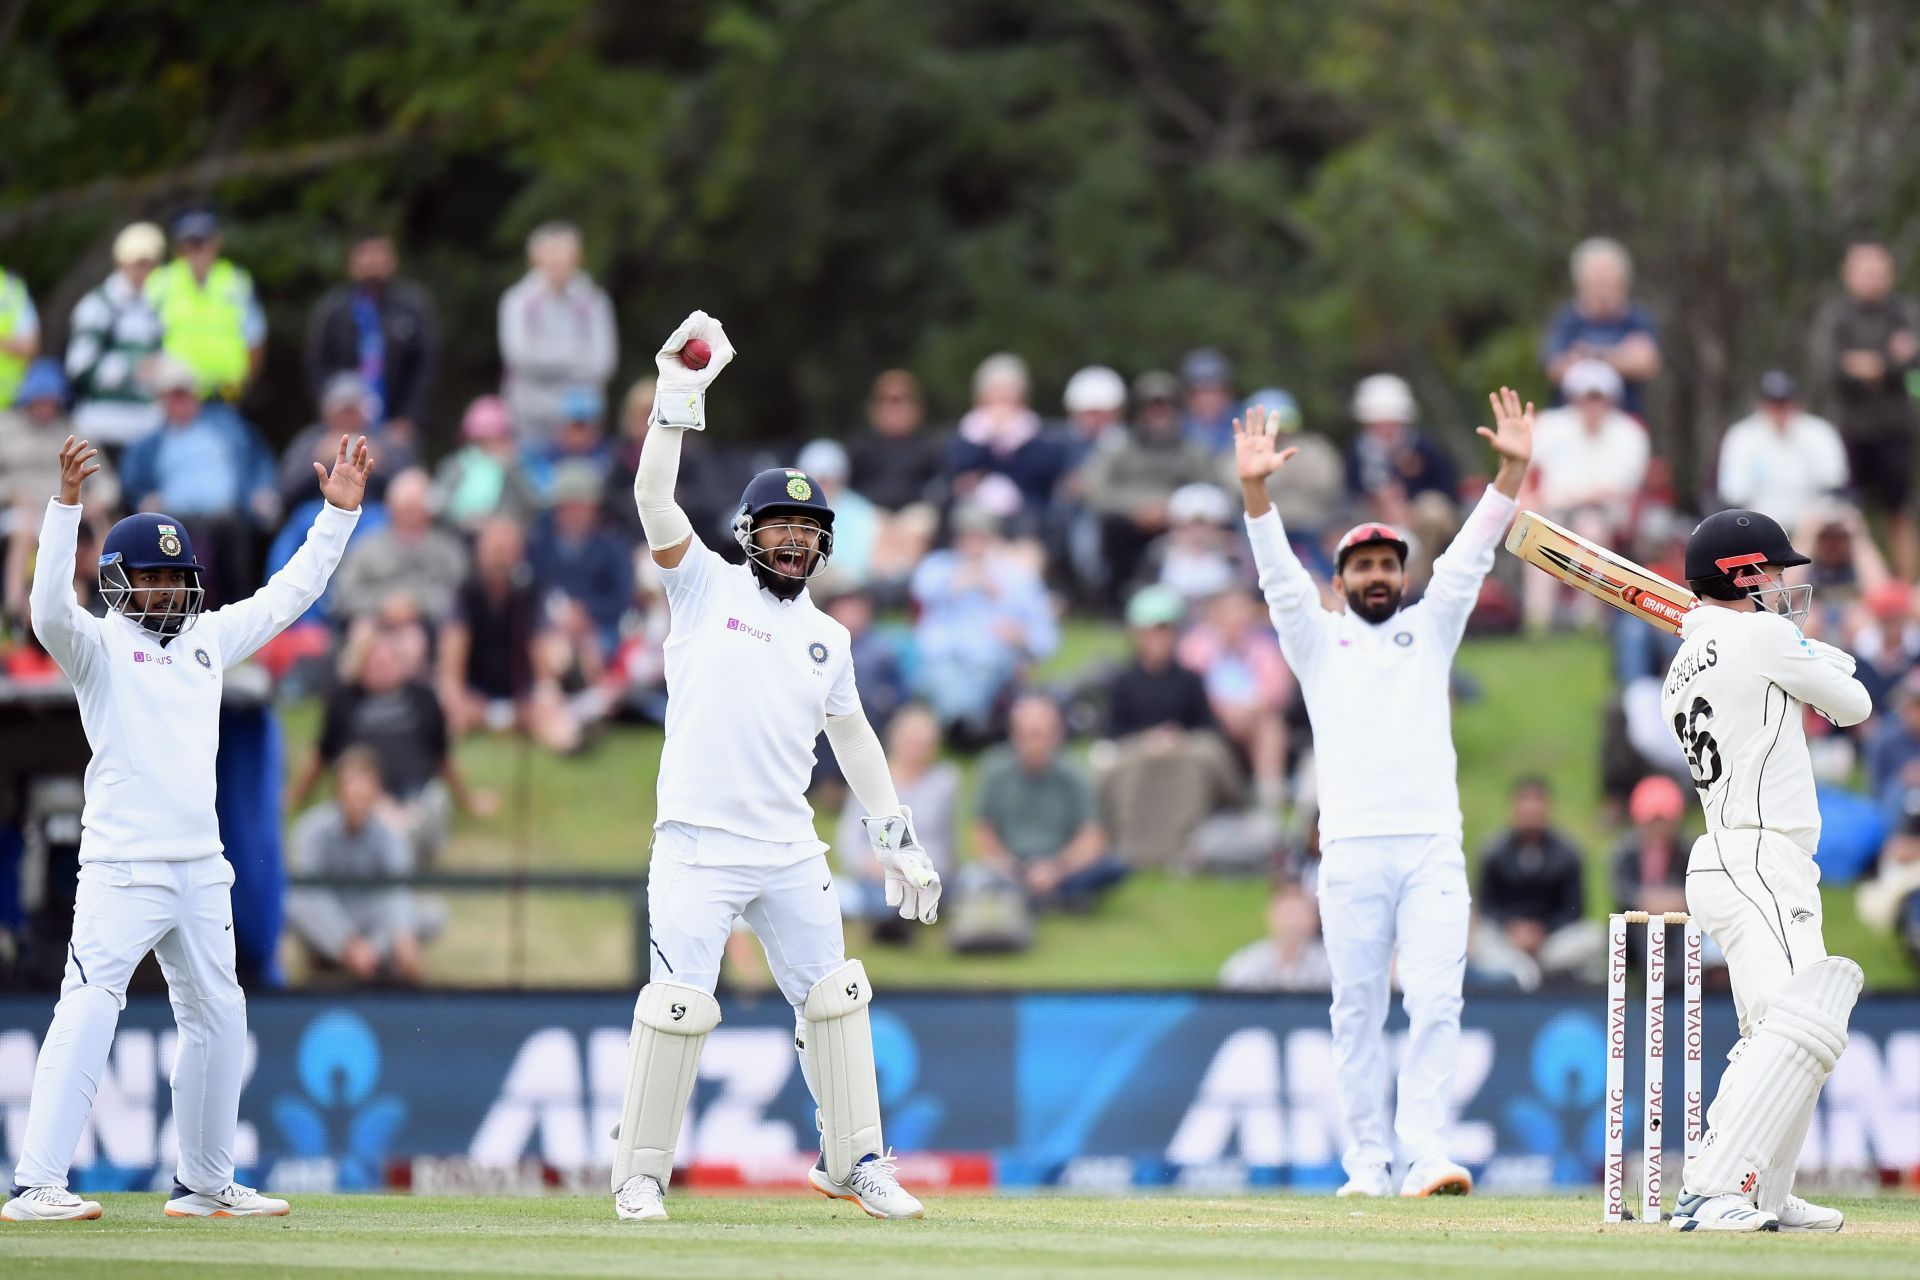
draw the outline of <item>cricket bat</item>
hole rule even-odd
[[[1571,532],[1533,511],[1519,512],[1504,544],[1508,551],[1565,582],[1669,633],[1678,634],[1683,617],[1698,603],[1693,592]]]

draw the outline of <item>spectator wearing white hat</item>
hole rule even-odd
[[[158,225],[139,221],[121,229],[113,244],[114,271],[79,301],[72,312],[65,367],[77,397],[73,415],[74,433],[116,452],[160,427],[162,412],[147,377],[162,340],[161,322],[143,291],[147,279],[165,255],[165,237]]]
[[[1083,367],[1070,378],[1062,394],[1066,420],[1054,433],[1060,442],[1066,470],[1058,484],[1045,526],[1048,560],[1068,569],[1079,605],[1093,605],[1107,572],[1102,550],[1101,517],[1087,505],[1087,473],[1089,461],[1101,451],[1118,446],[1126,440],[1127,385],[1119,373],[1105,365]]]
[[[1123,377],[1110,367],[1095,365],[1080,369],[1069,380],[1063,392],[1063,407],[1067,418],[1068,437],[1066,462],[1071,471],[1069,484],[1090,455],[1101,447],[1118,443],[1125,435],[1127,390]]]
[[[359,374],[345,370],[334,374],[324,384],[319,400],[317,420],[297,433],[281,455],[279,482],[283,506],[289,510],[319,495],[311,462],[325,449],[330,452],[342,434],[355,438],[365,434],[382,468],[391,468],[394,475],[420,464],[410,436],[395,436],[375,420],[377,405],[369,387]],[[384,499],[387,476],[369,480],[368,499],[377,502]]]
[[[1232,529],[1234,513],[1231,498],[1216,484],[1196,481],[1176,489],[1168,501],[1169,531],[1153,548],[1156,584],[1171,591],[1189,607],[1224,590],[1253,585],[1250,555]]]
[[[1430,548],[1446,545],[1457,524],[1457,472],[1451,457],[1416,429],[1417,408],[1409,385],[1397,375],[1382,372],[1362,379],[1355,389],[1351,411],[1358,429],[1348,445],[1347,480],[1350,492],[1365,509],[1364,516],[1414,533],[1414,548],[1406,566],[1408,577],[1423,582],[1432,559]]]
[[[1085,470],[1086,504],[1101,520],[1102,559],[1106,567],[1105,591],[1109,604],[1118,609],[1143,567],[1150,545],[1170,527],[1169,503],[1173,493],[1183,485],[1219,480],[1221,470],[1204,446],[1184,436],[1176,400],[1178,384],[1166,373],[1147,373],[1135,381],[1135,417],[1126,438],[1093,454]]]
[[[1756,411],[1729,428],[1721,444],[1717,485],[1723,505],[1759,510],[1789,528],[1796,527],[1810,509],[1848,488],[1849,465],[1844,442],[1834,424],[1803,409],[1795,380],[1782,370],[1771,370],[1761,377]]]
[[[1624,382],[1613,366],[1596,358],[1570,363],[1561,382],[1563,406],[1540,412],[1535,427],[1533,483],[1535,490],[1534,503],[1544,515],[1603,545],[1617,545],[1646,477],[1651,450],[1645,427],[1619,408]],[[1592,598],[1565,588],[1548,574],[1524,575],[1524,612],[1529,625],[1538,630],[1551,624],[1558,608],[1567,607],[1584,622],[1598,615]]]

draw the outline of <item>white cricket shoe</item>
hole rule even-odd
[[[668,1217],[664,1204],[664,1191],[659,1181],[651,1175],[635,1175],[624,1182],[616,1194],[616,1212],[620,1219],[642,1221],[665,1221]]]
[[[1380,1165],[1350,1176],[1335,1193],[1338,1198],[1386,1198],[1392,1196],[1392,1184],[1388,1166]]]
[[[924,1213],[923,1204],[902,1188],[897,1177],[897,1165],[890,1151],[879,1155],[869,1154],[854,1166],[845,1183],[834,1183],[824,1167],[824,1156],[809,1172],[809,1183],[827,1197],[853,1202],[874,1218],[922,1218]]]
[[[1780,1219],[1771,1213],[1757,1209],[1745,1196],[1737,1193],[1727,1193],[1711,1196],[1688,1194],[1683,1192],[1669,1221],[1671,1229],[1679,1231],[1773,1232],[1780,1230]]]
[[[26,1189],[14,1186],[10,1197],[0,1209],[0,1220],[12,1222],[77,1220],[99,1219],[102,1214],[102,1206],[97,1202],[83,1199],[60,1187],[43,1186]]]
[[[1778,1230],[1785,1232],[1838,1232],[1844,1225],[1844,1214],[1838,1210],[1813,1204],[1797,1196],[1788,1195],[1778,1214]]]
[[[1423,1198],[1435,1196],[1468,1195],[1473,1185],[1471,1173],[1458,1164],[1443,1157],[1426,1157],[1414,1162],[1402,1182],[1400,1196],[1410,1198]]]
[[[230,1218],[252,1216],[286,1216],[291,1210],[287,1201],[262,1195],[252,1188],[233,1182],[212,1195],[195,1193],[176,1181],[171,1198],[166,1203],[164,1213],[169,1217]]]

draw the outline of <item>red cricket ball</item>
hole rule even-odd
[[[688,369],[697,370],[705,368],[711,360],[712,354],[711,344],[706,339],[694,338],[688,341],[679,353],[679,359]]]

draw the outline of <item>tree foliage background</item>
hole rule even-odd
[[[576,220],[621,316],[624,376],[649,371],[652,340],[696,304],[724,318],[743,355],[715,410],[726,431],[786,437],[847,427],[876,369],[903,364],[923,376],[941,415],[962,409],[971,367],[990,350],[1016,349],[1033,361],[1044,408],[1073,368],[1098,359],[1132,374],[1213,342],[1238,359],[1244,385],[1289,385],[1319,426],[1338,430],[1351,379],[1379,367],[1406,373],[1441,433],[1463,446],[1486,386],[1501,379],[1544,393],[1533,355],[1542,321],[1566,292],[1565,253],[1584,234],[1616,234],[1636,253],[1640,295],[1661,321],[1668,365],[1650,405],[1657,438],[1691,476],[1765,365],[1803,366],[1806,326],[1851,231],[1876,230],[1909,265],[1920,259],[1920,25],[1904,3],[1413,0],[995,0],[939,4],[878,0],[0,0],[0,260],[26,276],[56,339],[72,302],[102,274],[118,226],[210,200],[228,217],[228,251],[257,275],[275,335],[258,416],[283,435],[307,413],[297,348],[307,306],[339,273],[349,235],[374,225],[398,234],[408,270],[436,291],[450,341],[434,432],[446,439],[461,402],[495,383],[494,302],[521,270],[525,232],[551,216]]]

